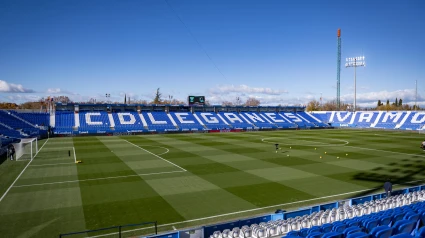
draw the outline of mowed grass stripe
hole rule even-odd
[[[221,173],[225,171],[237,171],[236,169],[210,161],[199,164],[194,164],[193,166],[199,166],[199,170],[193,169],[188,163],[184,166],[178,164],[185,169],[190,168],[190,171],[185,172],[184,175],[172,176],[172,175],[162,178],[146,178],[146,181],[187,220],[197,218],[202,214],[202,216],[211,216],[248,209],[257,208],[254,204],[240,198],[211,182],[198,175],[204,173],[206,167],[214,171],[218,171]],[[148,144],[159,144],[151,139],[156,138],[164,142],[169,140],[174,141],[174,139],[166,138],[161,136],[145,137],[133,137],[125,138],[137,145]],[[176,150],[182,150],[182,147],[175,145],[176,149],[165,143],[160,143],[165,147],[170,148],[171,154]],[[169,155],[167,159],[177,164]],[[195,159],[207,160],[199,157]]]
[[[143,149],[139,148],[134,145],[123,139],[117,140],[111,142],[109,139],[104,140],[101,136],[97,138],[118,157],[131,169],[138,174],[160,173],[164,172],[165,173],[182,171],[180,168],[166,161],[161,159],[150,153]],[[150,147],[146,148],[151,150],[156,147]]]
[[[85,229],[85,222],[80,191],[78,184],[53,186],[42,187],[38,186],[18,187],[13,187],[10,192],[0,204],[0,221],[2,224],[2,234],[7,234],[6,237],[49,237],[56,236],[63,232],[68,232]],[[16,184],[28,183],[30,184],[37,181],[50,181],[56,179],[76,178],[75,163],[73,167],[69,166],[61,168],[51,169],[39,167],[28,167]],[[44,163],[52,158],[52,149],[56,147],[59,143],[60,139],[52,138],[44,146],[33,161]]]
[[[132,177],[116,179],[94,180],[80,182],[81,194],[87,229],[93,229],[118,225],[151,221],[157,221],[161,223],[169,223],[184,220],[184,218],[177,212],[139,176],[133,176],[137,174],[129,167],[98,139],[94,137],[82,138],[74,138],[74,143],[78,159],[83,158],[83,163],[77,166],[79,178],[80,180],[88,178],[103,177],[114,175],[127,175]],[[87,146],[88,144],[92,146],[94,150],[90,150]]]
[[[269,156],[274,158],[265,160],[278,164],[294,168],[291,172],[288,167],[275,168],[272,166],[264,166],[265,163],[258,163],[257,160],[248,161],[242,164],[237,162],[233,162],[233,157],[231,162],[223,162],[230,166],[234,164],[240,169],[271,181],[277,182],[286,186],[306,192],[315,196],[325,196],[357,190],[363,190],[368,187],[346,181],[340,181],[334,178],[323,176],[321,171],[329,171],[325,174],[333,174],[354,171],[344,167],[334,166],[326,169],[327,165],[323,166],[324,170],[316,169],[316,170],[308,168],[314,168],[316,164],[319,165],[323,164],[323,160],[319,158],[323,150],[315,150],[311,147],[306,147],[299,150],[289,149],[284,152],[292,155],[289,158],[280,154],[271,153],[269,152],[274,152],[274,144],[273,147],[268,149]],[[219,137],[210,135],[200,134],[193,135],[198,140],[205,139],[215,142],[216,138],[231,145],[233,138],[236,138],[244,133],[239,133],[231,139],[228,137],[233,133],[229,133]],[[320,184],[329,184],[336,185],[330,189],[312,188],[308,182],[304,182],[302,178],[307,181],[312,180],[316,181]],[[248,142],[243,146],[250,146],[250,143],[257,143],[262,140],[258,139],[254,142]],[[308,167],[297,167],[298,163],[310,166]],[[306,153],[304,149],[307,149],[313,152]],[[309,158],[310,162],[304,160],[305,157]],[[251,157],[259,156],[251,154]],[[188,138],[183,136],[182,136],[178,138]],[[219,155],[217,157],[223,158],[223,156]],[[297,152],[298,151],[300,155],[296,156]],[[328,146],[325,150],[329,150]],[[297,183],[298,179],[301,183]],[[290,182],[295,180],[295,183]],[[239,156],[233,156],[237,158]],[[336,160],[336,156],[333,158]],[[376,167],[381,165],[375,165]]]
[[[220,176],[224,174],[230,179],[229,184],[233,180],[238,180],[238,176],[242,176],[247,181],[252,181],[252,183],[238,184],[234,187],[224,186],[221,188],[242,199],[251,203],[258,207],[278,204],[293,200],[295,196],[299,200],[308,199],[313,197],[311,195],[278,183],[252,173],[238,169],[239,165],[248,165],[253,164],[252,169],[258,168],[258,163],[268,164],[265,162],[251,158],[247,158],[247,161],[243,160],[238,162],[228,163],[220,159],[214,163],[187,165],[184,168],[190,172],[218,186],[222,185],[223,181]],[[146,137],[147,139],[160,141],[160,143],[171,146],[176,137],[180,140],[179,145],[179,149],[195,154],[204,159],[213,160],[215,156],[211,156],[202,150],[205,146],[204,144],[210,144],[214,149],[213,154],[222,154],[218,156],[231,159],[233,157],[245,157],[234,153],[226,152],[225,154],[217,148],[221,145],[215,147],[211,139],[209,143],[204,139],[198,137],[180,136],[157,137]],[[279,196],[285,193],[292,193],[294,197],[288,198],[284,196]],[[267,167],[279,167],[270,162]],[[264,188],[258,193],[253,191],[257,188]],[[209,151],[213,150],[210,146]],[[170,141],[169,145],[166,141]],[[232,179],[232,172],[234,176]],[[184,140],[186,143],[182,143]]]

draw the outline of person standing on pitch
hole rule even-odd
[[[276,149],[276,153],[278,153],[279,145],[280,144],[275,144]]]
[[[388,198],[389,197],[391,196],[392,188],[392,184],[390,179],[386,179],[388,180],[384,183],[384,188]]]
[[[425,152],[425,139],[421,144],[420,148],[424,150]]]

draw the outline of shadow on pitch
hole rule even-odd
[[[423,157],[417,156],[413,156],[413,159],[404,159],[397,163],[390,163],[385,167],[381,167],[375,168],[370,171],[362,172],[356,174],[351,177],[355,180],[373,182],[380,184],[380,185],[375,187],[368,191],[363,192],[355,195],[354,197],[360,197],[368,195],[373,194],[383,189],[383,184],[388,180],[386,179],[391,179],[392,184],[396,185],[395,184],[408,187],[413,186],[424,184],[425,179],[418,179],[415,175],[422,174],[425,169],[425,162]],[[419,158],[422,160],[414,160]]]

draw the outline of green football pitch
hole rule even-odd
[[[39,141],[39,152],[33,160],[14,161],[6,160],[0,166],[0,233],[4,237],[57,237],[63,233],[157,220],[159,232],[214,223],[270,213],[278,209],[290,210],[331,201],[335,201],[380,192],[385,179],[391,178],[396,189],[425,183],[425,153],[418,147],[425,136],[410,132],[350,130],[336,130],[271,131],[265,132],[172,134],[108,137],[77,137],[55,138]],[[148,227],[137,231],[128,232],[128,237],[154,232]],[[75,160],[83,162],[76,165]],[[275,144],[281,149],[275,150]]]

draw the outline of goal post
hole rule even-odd
[[[37,138],[24,138],[18,143],[14,143],[12,144],[14,148],[15,152],[15,159],[18,160],[32,160],[38,152],[38,142]]]

